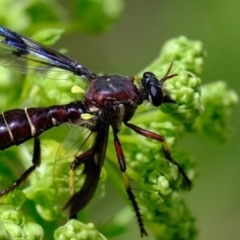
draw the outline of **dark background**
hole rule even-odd
[[[93,36],[78,34],[65,35],[56,47],[66,47],[69,51],[69,55],[95,72],[118,73],[125,75],[133,75],[137,73],[150,63],[158,54],[163,43],[170,38],[184,35],[193,40],[201,40],[208,54],[205,61],[202,77],[203,84],[221,79],[227,82],[229,86],[239,92],[240,87],[239,79],[240,57],[239,49],[240,41],[240,2],[236,0],[229,1],[217,0],[200,1],[154,0],[134,0],[127,1],[123,14],[114,29],[103,35]],[[214,240],[239,239],[240,233],[240,177],[239,144],[240,140],[238,128],[240,118],[238,108],[236,106],[233,118],[234,134],[230,141],[224,145],[217,144],[201,136],[187,135],[180,144],[192,154],[199,163],[200,175],[191,191],[186,196],[189,206],[198,220],[201,240],[209,239]],[[134,230],[138,230],[136,225]]]

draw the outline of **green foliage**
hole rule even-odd
[[[176,102],[176,104],[163,104],[160,109],[151,107],[141,106],[132,122],[141,127],[165,136],[174,158],[183,168],[193,183],[197,176],[198,172],[197,164],[187,151],[177,148],[177,142],[188,132],[194,132],[204,134],[210,138],[222,142],[226,141],[231,135],[230,120],[233,106],[237,104],[238,100],[236,93],[227,87],[226,83],[217,81],[201,87],[201,80],[199,76],[202,70],[205,53],[201,42],[188,40],[185,36],[167,41],[158,58],[143,71],[152,71],[160,78],[165,75],[170,64],[173,60],[173,68],[171,72],[179,75],[164,83],[165,89]],[[71,136],[71,143],[79,141],[79,147],[83,140],[84,130],[73,127],[68,136],[69,127],[65,126],[60,130],[54,129],[44,134],[42,141],[42,165],[30,178],[30,186],[14,192],[1,199],[3,204],[0,210],[0,239],[53,239],[92,239],[106,239],[95,228],[92,224],[85,224],[75,220],[69,221],[63,226],[60,222],[67,222],[67,214],[61,210],[69,196],[68,171],[76,149],[72,149],[68,152],[69,146],[63,144],[59,145],[58,141]],[[179,193],[187,189],[176,167],[168,162],[159,151],[160,147],[158,142],[139,136],[128,129],[124,128],[120,136],[127,162],[127,173],[139,190],[135,193],[147,227],[157,239],[165,240],[176,239],[197,239],[198,231],[195,220]],[[79,0],[71,1],[65,7],[55,0],[49,1],[38,0],[30,1],[20,1],[16,5],[14,0],[2,0],[0,11],[0,23],[17,31],[32,33],[35,39],[51,46],[61,37],[63,27],[67,32],[77,29],[93,33],[99,33],[111,28],[118,18],[123,6],[122,1],[116,0],[112,2],[97,0],[93,1]],[[0,83],[0,99],[3,110],[19,107],[32,106],[44,106],[71,102],[75,97],[70,92],[72,86],[77,85],[82,87],[86,84],[77,78],[66,73],[54,71],[46,73],[46,77],[38,82],[38,77],[28,76],[20,76],[1,68]],[[32,148],[29,144],[24,144],[17,147],[13,147],[1,154],[1,161],[3,166],[0,170],[1,180],[1,187],[8,187],[19,175],[19,168],[16,174],[8,169],[13,169],[8,159],[13,159],[16,165],[28,167]],[[96,199],[104,195],[104,190],[106,179],[110,179],[117,189],[120,195],[124,197],[128,203],[122,182],[109,163],[116,160],[113,144],[109,143],[107,154],[107,161],[101,175],[100,185],[101,191],[94,195]],[[106,237],[118,236],[128,230],[130,219],[134,219],[130,210],[123,209],[109,225],[99,227]],[[85,178],[79,178],[81,167],[76,173],[77,190],[81,187]],[[35,32],[35,29],[40,29],[47,26],[51,28]],[[65,79],[54,82],[50,79]],[[83,214],[82,220],[86,223],[86,218]],[[18,159],[22,159],[21,163],[17,163]]]
[[[47,0],[41,0],[25,1],[21,0],[16,4],[16,0],[1,0],[0,19],[1,24],[10,28],[23,32],[24,30],[32,33],[36,31],[36,29],[40,29],[47,26],[49,27],[62,28],[66,29],[67,31],[80,30],[90,33],[96,34],[97,33],[101,33],[112,28],[118,19],[122,11],[124,4],[123,0],[114,0],[110,1],[106,0],[74,0],[62,2],[55,0],[45,1]]]
[[[71,9],[73,13],[74,17],[74,19],[78,22],[82,23],[81,25],[82,29],[88,32],[99,33],[109,28],[114,23],[115,23],[118,18],[118,17],[122,10],[123,6],[123,1],[119,0],[90,0],[92,1],[86,0],[74,0],[71,6]]]

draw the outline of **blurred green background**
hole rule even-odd
[[[240,88],[239,77],[240,56],[239,52],[240,38],[240,1],[233,1],[214,0],[192,1],[140,0],[125,1],[125,6],[117,24],[107,33],[96,35],[77,32],[65,34],[55,46],[56,49],[65,47],[69,50],[68,55],[95,72],[118,73],[125,75],[133,75],[137,73],[158,56],[160,48],[166,40],[181,35],[186,35],[189,39],[202,41],[208,54],[205,60],[204,69],[202,76],[203,84],[221,79],[226,81],[228,85],[239,93]],[[200,174],[193,189],[184,196],[198,221],[201,240],[214,240],[239,239],[240,233],[240,173],[239,148],[240,136],[238,130],[240,120],[239,107],[235,109],[233,120],[233,137],[224,145],[217,144],[202,136],[188,135],[179,144],[193,155],[199,164]],[[118,200],[113,191],[112,195],[108,190],[105,199],[101,201],[101,211],[109,209],[109,201],[113,203]],[[137,226],[133,222],[133,237],[138,238],[139,234]],[[19,5],[25,1],[18,1]],[[121,205],[125,203],[120,200]]]
[[[191,1],[143,0],[125,1],[125,8],[118,24],[108,33],[98,36],[91,36],[77,33],[63,36],[57,46],[67,46],[70,55],[95,72],[118,73],[125,75],[132,75],[138,73],[142,69],[158,55],[160,47],[167,39],[181,35],[185,35],[190,39],[202,41],[208,54],[205,61],[202,77],[203,84],[221,79],[227,82],[230,87],[236,90],[239,95],[240,89],[239,71],[240,67],[240,2],[235,0],[230,1],[216,0]],[[233,118],[234,134],[228,143],[224,145],[217,144],[204,137],[189,135],[179,144],[192,153],[199,163],[200,175],[191,191],[185,196],[199,223],[200,235],[201,240],[214,240],[239,239],[240,235],[240,147],[240,137],[239,132],[240,114],[239,107],[236,107]]]

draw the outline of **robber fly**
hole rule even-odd
[[[164,155],[167,160],[176,165],[185,182],[190,186],[191,182],[182,168],[172,157],[164,137],[156,133],[141,128],[129,122],[134,115],[137,107],[146,101],[157,107],[164,103],[175,103],[163,88],[164,82],[176,76],[178,74],[170,74],[172,63],[163,78],[159,80],[152,72],[144,72],[140,80],[140,85],[138,88],[134,83],[135,77],[125,77],[117,75],[107,75],[99,76],[75,61],[66,56],[38,43],[27,37],[23,36],[4,27],[0,26],[0,57],[3,63],[2,66],[9,68],[14,68],[19,71],[26,72],[29,63],[34,63],[40,71],[54,67],[65,70],[85,79],[90,83],[83,99],[71,102],[64,105],[56,105],[43,108],[43,107],[19,109],[10,110],[3,112],[0,116],[0,151],[15,145],[18,145],[32,138],[34,139],[34,149],[33,153],[32,166],[25,171],[10,187],[0,193],[0,197],[5,195],[21,185],[41,162],[40,155],[41,151],[40,144],[39,135],[51,128],[68,122],[88,129],[96,134],[95,140],[89,149],[74,158],[69,170],[73,172],[82,164],[84,168],[83,173],[86,177],[82,187],[72,195],[66,204],[65,208],[69,208],[71,218],[75,217],[77,213],[87,205],[93,196],[98,184],[100,174],[104,161],[108,142],[109,128],[113,129],[114,144],[119,165],[128,197],[132,203],[140,230],[142,236],[147,235],[140,210],[126,174],[126,163],[120,141],[118,135],[122,123],[137,133],[144,136],[161,142]],[[86,119],[83,114],[89,114],[91,117]]]

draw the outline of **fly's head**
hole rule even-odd
[[[176,103],[173,99],[172,100],[166,91],[164,91],[164,86],[163,86],[165,81],[176,76],[177,76],[177,74],[173,74],[169,75],[170,70],[171,72],[172,65],[173,64],[171,64],[166,74],[163,78],[159,80],[156,76],[156,75],[151,72],[147,72],[143,73],[143,76],[141,80],[141,83],[143,87],[143,94],[142,94],[144,99],[149,101],[153,106],[159,106],[163,103]]]
[[[148,101],[152,103],[153,106],[159,106],[163,103],[164,95],[163,85],[161,81],[159,81],[155,75],[151,72],[145,72],[141,81],[143,88],[144,94]]]

